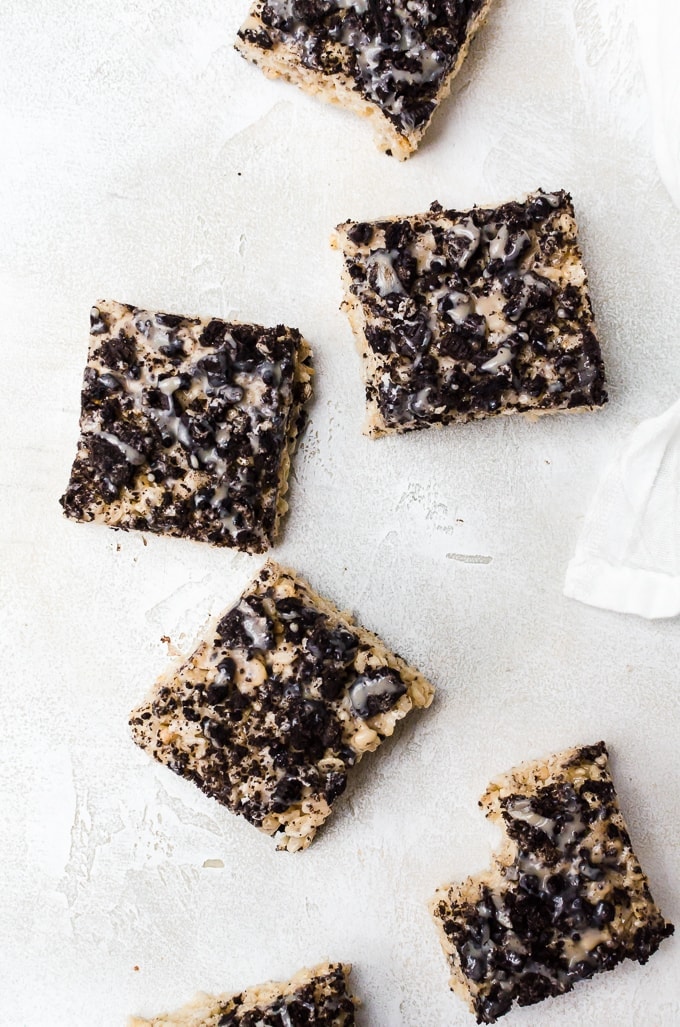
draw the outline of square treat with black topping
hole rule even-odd
[[[92,309],[90,346],[82,394],[80,440],[69,484],[61,502],[67,516],[80,521],[94,521],[118,528],[146,530],[259,553],[268,549],[278,534],[280,519],[285,512],[291,454],[305,422],[303,406],[311,394],[311,357],[308,345],[295,328],[261,326],[153,312],[110,301],[101,301]]]
[[[199,993],[192,1002],[172,1013],[161,1014],[150,1019],[131,1017],[127,1027],[259,1027],[264,1024],[270,1027],[355,1027],[355,1011],[360,1002],[349,991],[350,964],[326,963],[299,972],[288,982],[274,982],[252,987],[238,993],[213,996]]]
[[[488,818],[503,828],[506,837],[490,871],[469,878],[465,883],[438,889],[432,909],[451,971],[450,988],[469,1003],[478,1023],[493,1023],[517,1002],[521,1007],[570,991],[575,984],[630,958],[644,964],[673,929],[652,899],[647,880],[634,853],[609,770],[606,746],[602,741],[594,746],[572,749],[545,760],[525,764],[494,780],[480,802]]]
[[[344,253],[345,308],[362,358],[368,410],[366,434],[375,436],[517,412],[531,415],[597,408],[606,402],[603,363],[596,334],[571,197],[566,192],[546,193],[538,191],[520,202],[509,202],[497,208],[477,207],[467,211],[445,210],[436,202],[426,214],[367,223],[347,222],[338,227],[331,243]]]
[[[484,21],[492,0],[295,0],[256,0],[246,21],[239,32],[236,47],[242,55],[259,66],[269,77],[283,77],[324,100],[342,105],[371,120],[379,148],[401,159],[407,158],[419,144],[440,102],[446,97],[468,51],[473,37]]]
[[[269,835],[275,835],[281,849],[296,851],[308,847],[346,785],[348,774],[365,753],[375,750],[413,708],[430,706],[434,688],[400,657],[390,652],[378,638],[354,623],[293,573],[270,561],[236,604],[207,633],[205,639],[185,662],[171,669],[156,683],[148,700],[132,713],[130,720],[134,741],[151,755]]]

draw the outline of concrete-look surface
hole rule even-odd
[[[604,738],[635,847],[665,916],[680,923],[678,808],[679,623],[644,621],[588,608],[562,597],[563,576],[597,480],[619,441],[642,419],[665,410],[680,391],[680,220],[654,164],[648,107],[632,17],[618,0],[499,0],[418,154],[403,165],[375,151],[365,123],[261,75],[231,49],[248,1],[108,0],[11,0],[0,5],[0,334],[2,381],[0,624],[2,653],[0,780],[0,1023],[5,1027],[120,1027],[128,1014],[148,1015],[183,1004],[196,990],[225,991],[293,973],[326,957],[354,962],[362,1027],[464,1027],[475,1020],[447,988],[447,970],[426,905],[436,886],[484,868],[497,839],[476,806],[489,779],[523,760]],[[196,544],[67,522],[58,507],[75,451],[90,305],[100,296],[167,311],[294,325],[311,341],[317,372],[310,424],[295,462],[285,534],[273,553],[418,667],[439,689],[431,710],[412,715],[394,740],[363,762],[331,820],[308,851],[293,856],[134,748],[126,719],[170,658],[163,636],[187,651],[210,613],[233,602],[262,561]],[[609,381],[610,403],[603,411],[531,422],[511,418],[375,441],[362,437],[363,399],[359,361],[340,303],[340,260],[327,241],[339,221],[426,210],[433,199],[454,207],[512,199],[538,187],[569,189],[574,199]],[[579,986],[568,996],[509,1014],[507,1027],[673,1027],[680,1022],[678,940],[670,939],[644,968],[631,962]]]

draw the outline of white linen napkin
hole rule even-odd
[[[680,63],[678,56],[680,49],[680,6],[676,0],[635,0],[633,7],[638,37],[640,58],[646,81],[652,118],[654,149],[661,176],[676,205],[680,208]]]
[[[590,605],[625,613],[633,613],[650,619],[673,617],[680,614],[680,404],[680,399],[661,416],[644,421],[636,428],[625,447],[605,472],[589,511],[574,556],[567,569],[564,594]]]

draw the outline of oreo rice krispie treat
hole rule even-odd
[[[205,639],[185,662],[169,670],[156,684],[146,702],[132,713],[130,722],[135,742],[160,761],[269,835],[275,835],[280,849],[295,851],[307,848],[344,790],[353,765],[392,734],[397,723],[414,708],[430,706],[434,688],[371,633],[358,626],[291,572],[269,562],[237,603],[207,632]]]
[[[571,198],[567,192],[538,192],[519,202],[464,211],[444,210],[435,202],[426,214],[363,223],[348,221],[338,227],[331,243],[344,252],[344,303],[362,358],[368,410],[366,433],[375,436],[517,412],[533,415],[599,407],[606,402],[603,364],[597,339]]]
[[[305,422],[303,407],[311,392],[311,357],[307,343],[296,329],[279,326],[275,328],[152,312],[111,301],[101,301],[92,310],[89,354],[83,385],[79,444],[68,487],[61,501],[65,514],[76,520],[101,522],[117,528],[146,530],[259,553],[267,550],[277,535],[285,502],[291,454]]]
[[[299,972],[287,983],[269,983],[249,988],[237,994],[213,996],[200,994],[190,1003],[179,1010],[147,1019],[134,1017],[129,1020],[128,1027],[266,1027],[355,1027],[355,1010],[359,1003],[349,992],[350,964],[326,963]]]
[[[271,77],[282,77],[325,100],[339,104],[371,119],[379,148],[403,160],[416,149],[439,103],[446,97],[468,51],[472,38],[487,16],[490,0],[305,0],[256,0],[244,25],[239,32],[236,48]]]
[[[595,745],[569,750],[545,760],[524,764],[492,782],[480,803],[489,818],[503,827],[507,838],[490,871],[469,878],[465,883],[438,889],[432,908],[452,974],[450,988],[468,1002],[479,1023],[493,1023],[516,1002],[522,1007],[571,990],[575,984],[630,958],[644,964],[673,929],[653,901],[645,876],[634,853],[610,774],[605,743]]]

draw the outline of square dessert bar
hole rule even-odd
[[[74,519],[183,537],[257,553],[265,551],[277,536],[280,519],[288,506],[285,501],[291,454],[306,418],[302,409],[311,392],[311,356],[307,343],[295,328],[260,326],[152,312],[104,300],[92,309],[90,347],[83,383],[79,444],[68,487],[61,501],[65,514]]]
[[[467,1000],[479,1023],[493,1023],[516,1002],[522,1007],[571,990],[577,982],[614,967],[628,957],[644,964],[673,930],[652,899],[648,883],[635,856],[610,774],[606,747],[602,741],[594,746],[572,749],[542,761],[525,764],[494,780],[480,802],[488,818],[500,825],[506,834],[503,850],[497,854],[490,871],[469,878],[465,883],[438,889],[432,908],[452,974],[451,989]]]
[[[321,597],[293,573],[269,562],[237,603],[207,634],[205,640],[181,666],[171,669],[156,684],[149,698],[130,717],[134,741],[160,761],[269,835],[276,835],[280,849],[295,851],[306,848],[331,812],[333,802],[344,791],[351,768],[369,751],[375,750],[413,708],[430,706],[434,688],[398,656],[388,651],[383,643]]]
[[[426,214],[367,223],[347,222],[338,227],[331,243],[344,252],[345,308],[362,357],[368,409],[366,433],[374,436],[516,412],[534,415],[602,406],[606,401],[603,364],[596,335],[571,198],[566,192],[535,192],[521,202],[509,202],[497,208],[475,208],[466,211],[444,210],[436,202]]]
[[[355,1027],[355,1010],[359,1003],[349,992],[350,964],[326,963],[299,972],[287,983],[269,983],[249,988],[237,994],[213,996],[200,994],[190,1003],[173,1013],[161,1014],[149,1020],[135,1017],[129,1019],[128,1027],[261,1027]]]
[[[271,77],[283,77],[323,99],[339,104],[371,119],[379,148],[403,160],[416,149],[440,102],[448,95],[452,82],[468,51],[472,38],[485,19],[491,0],[302,0],[257,0],[239,33],[236,48]]]

